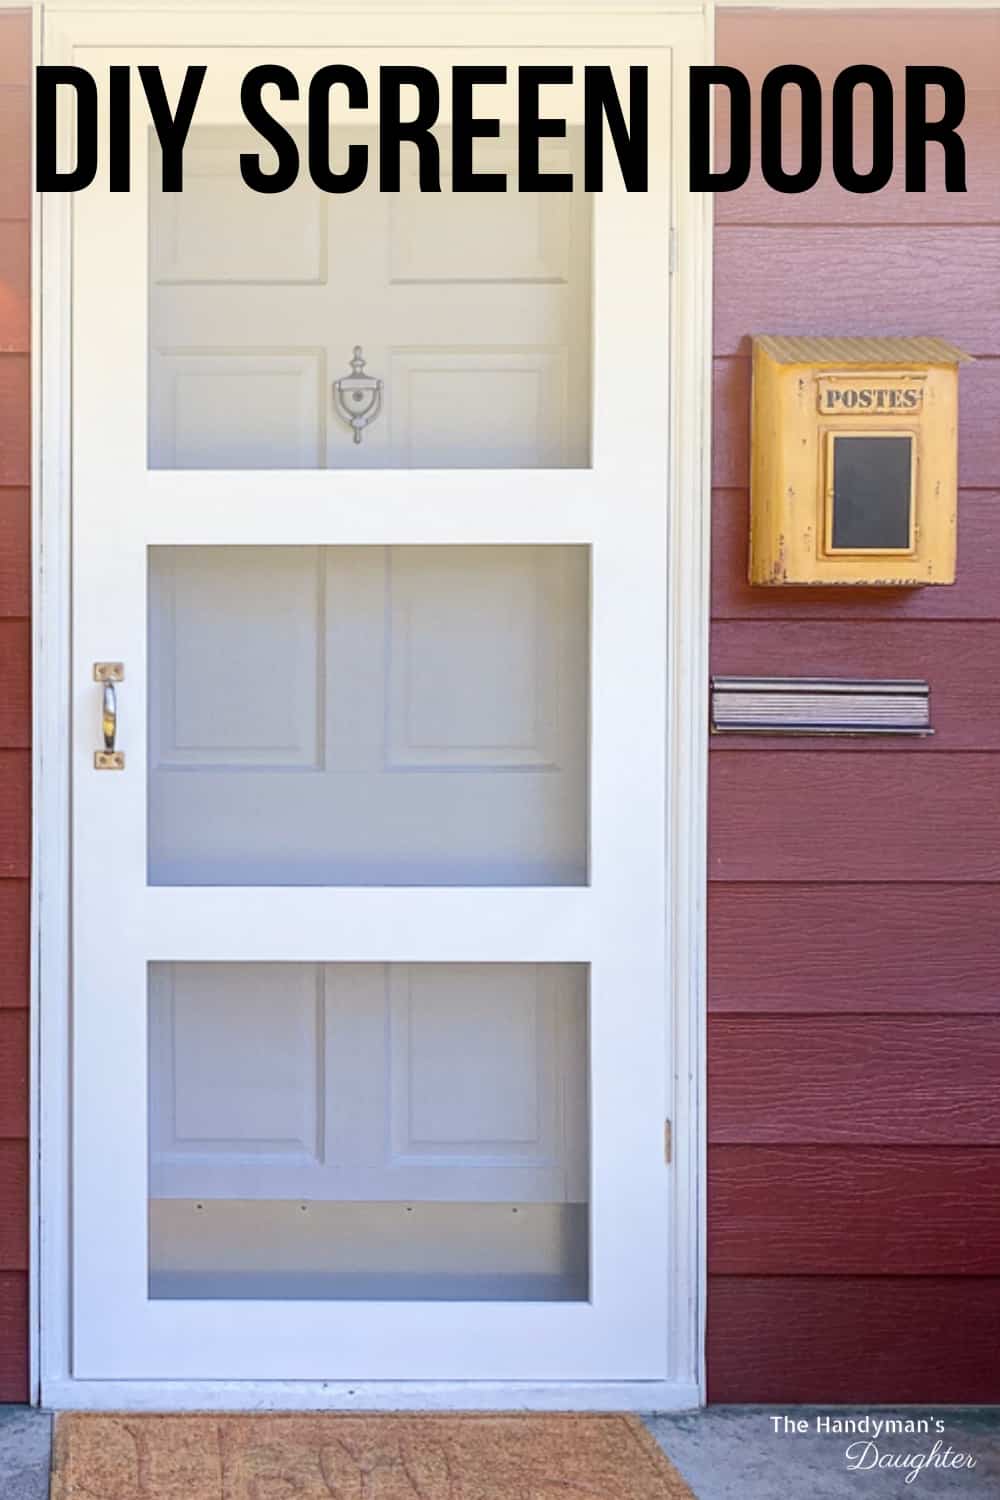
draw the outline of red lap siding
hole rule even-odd
[[[30,433],[30,367],[27,355],[0,350],[0,487],[27,487],[30,482],[30,440],[25,442],[25,434]],[[20,316],[18,304],[11,298],[10,307],[15,320]],[[0,320],[2,320],[4,309],[0,300]],[[0,342],[3,336],[0,322]]]
[[[26,1272],[28,1265],[28,1238],[23,1207],[27,1197],[28,1159],[27,1143],[22,1140],[0,1140],[0,1263],[12,1271]]]
[[[919,619],[994,620],[997,611],[996,594],[1000,568],[1000,492],[983,489],[962,488],[959,499],[960,519],[956,584],[951,586],[916,590],[864,589],[852,594],[847,608],[839,590],[797,589],[751,589],[746,576],[748,490],[717,489],[713,497],[712,610],[714,620],[746,619],[761,622],[768,619],[826,621],[848,617],[851,621]],[[1000,413],[1000,382],[994,411]]]
[[[964,489],[996,488],[995,414],[1000,404],[1000,357],[979,355],[975,363],[962,367],[959,439],[961,482]],[[749,484],[750,374],[749,343],[744,354],[716,358],[713,369],[715,409],[713,473],[715,486],[745,489]],[[897,327],[924,317],[911,299],[908,320],[898,316],[890,321]],[[992,275],[994,283],[1000,272],[1000,252]],[[720,230],[716,238],[724,243],[728,232]],[[987,278],[980,278],[979,285],[987,285]],[[949,275],[946,268],[935,274]],[[766,242],[760,253],[768,253]],[[869,319],[869,328],[878,320]]]
[[[713,756],[711,782],[713,814],[709,854],[711,878],[730,881],[1000,881],[1000,840],[997,835],[997,810],[1000,806],[1000,754],[926,754],[904,750],[783,751],[759,749],[741,753],[719,752]],[[845,652],[842,675],[851,676],[853,664]],[[877,907],[868,920],[877,922]]]
[[[0,1010],[0,1142],[23,1142],[27,1136],[28,1114],[27,1009]]]
[[[714,1402],[743,1402],[751,1391],[758,1402],[882,1404],[890,1392],[893,1403],[951,1402],[987,1403],[997,1400],[996,1350],[1000,1345],[1000,1277],[788,1276],[713,1276],[708,1317],[708,1355]]]
[[[915,306],[915,288],[933,287],[933,322],[940,335],[962,345],[970,353],[988,355],[1000,348],[1000,298],[969,297],[969,285],[984,289],[995,282],[998,266],[996,235],[993,228],[905,226],[886,228],[810,226],[807,233],[790,226],[760,228],[732,225],[719,230],[715,260],[715,351],[718,356],[749,355],[751,332],[796,333],[834,329],[845,335],[871,334],[874,321],[885,333],[904,333],[913,329],[915,316],[927,318],[928,308]],[[753,307],[756,321],[748,330],[746,308]],[[877,312],[874,316],[870,290],[877,288]],[[950,274],[958,263],[963,276]]]
[[[0,482],[0,617],[25,617],[30,609],[31,580],[30,575],[30,493],[27,488],[6,487]],[[0,418],[0,436],[4,430]]]
[[[719,12],[717,57],[759,80],[770,67],[794,61],[814,68],[828,89],[839,68],[862,61],[884,67],[898,84],[906,64],[947,63],[966,78],[969,193],[944,194],[939,147],[929,157],[929,192],[905,195],[898,182],[874,197],[847,194],[828,176],[808,195],[777,195],[758,179],[716,200],[712,669],[726,674],[925,677],[931,684],[935,737],[913,743],[733,738],[712,743],[709,927],[709,1394],[712,1401],[835,1402],[997,1401],[1000,1397],[1000,1125],[995,1081],[1000,1071],[1000,724],[995,689],[1000,661],[1000,458],[995,434],[1000,400],[1000,96],[990,60],[1000,54],[1000,17],[944,11],[839,14]],[[749,444],[749,335],[777,331],[851,334],[927,333],[953,339],[980,358],[961,372],[959,576],[955,587],[923,590],[753,590],[746,582]]]
[[[0,221],[0,353],[22,353],[28,351],[30,332],[30,243],[24,227],[25,220]]]
[[[1000,1148],[814,1146],[807,1149],[777,1145],[711,1145],[711,1191],[709,1209],[710,1263],[713,1274],[775,1275],[988,1276],[996,1271],[995,1223],[1000,1216]]]
[[[0,1394],[6,1402],[25,1401],[27,1394],[28,1304],[26,1271],[0,1271]]]
[[[932,707],[934,735],[908,742],[907,754],[925,755],[946,750],[1000,751],[1000,693],[984,692],[984,682],[1000,681],[1000,621],[954,621],[818,620],[784,621],[779,631],[771,621],[717,622],[712,645],[712,669],[721,673],[753,675],[837,676],[846,658],[852,663],[852,673],[861,676],[925,679],[933,682]],[[881,738],[863,742],[853,738],[834,740],[804,736],[783,742],[792,750],[833,749],[858,752],[859,743],[865,743],[865,754],[899,747],[901,741]],[[728,736],[718,741],[718,750],[757,748],[756,736]],[[1000,507],[996,509],[993,520],[1000,520]]]
[[[22,879],[0,880],[0,1009],[21,1009],[26,1003],[25,980],[29,965],[29,894],[27,882]]]
[[[28,12],[0,12],[0,1402],[27,1399],[28,1309],[28,1059],[31,692],[30,597],[30,298],[31,24]]]
[[[0,13],[0,88],[23,89],[29,85],[31,64],[31,28],[28,11],[20,12]],[[23,143],[20,137],[10,137],[11,148],[19,150]]]
[[[812,1016],[717,1016],[709,1022],[709,1085],[714,1104],[708,1130],[710,1143],[956,1145],[1000,1145],[1000,1016],[948,1015],[839,1017]]]
[[[5,153],[4,171],[0,179],[0,221],[25,220],[29,215],[31,162],[29,156],[21,156],[16,159],[8,158]],[[22,87],[0,87],[0,141],[26,138],[30,130],[30,94]],[[4,35],[0,29],[0,40]]]
[[[926,884],[752,884],[713,884],[709,896],[709,921],[713,936],[709,1002],[710,1014],[842,1016],[908,1014],[941,1013],[943,996],[948,1014],[1000,1015],[1000,885]]]

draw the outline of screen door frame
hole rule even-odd
[[[588,7],[586,16],[573,18],[571,44],[559,16],[483,14],[449,18],[446,39],[519,45],[670,47],[673,79],[672,156],[673,279],[671,288],[672,442],[668,480],[669,590],[664,666],[668,669],[667,864],[669,875],[666,898],[667,985],[673,1001],[665,1020],[672,1044],[671,1159],[663,1180],[671,1211],[665,1352],[645,1379],[611,1380],[623,1404],[684,1405],[700,1398],[702,1296],[700,1041],[703,1020],[704,669],[706,629],[708,203],[685,194],[681,172],[686,158],[687,70],[691,63],[708,60],[709,40],[702,16],[653,13],[630,17],[625,31],[620,17]],[[44,1399],[58,1405],[118,1405],[138,1397],[157,1403],[239,1405],[262,1389],[278,1391],[272,1380],[241,1381],[238,1393],[215,1378],[161,1382],[160,1378],[74,1376],[68,1318],[68,1101],[56,1082],[66,1065],[69,1034],[63,998],[68,970],[66,897],[70,856],[66,829],[68,756],[63,755],[59,781],[51,755],[38,785],[53,790],[39,819],[39,885],[59,894],[42,936],[38,974],[44,1052],[52,1080],[42,1104],[47,1124],[41,1189],[49,1228],[40,1248],[47,1303],[41,1354]],[[65,744],[68,610],[57,584],[68,580],[68,348],[66,334],[70,203],[52,199],[41,208],[47,309],[41,333],[47,361],[41,409],[44,421],[43,525],[52,540],[42,594],[43,617],[58,624],[41,667],[43,706],[40,747]],[[226,16],[146,16],[130,11],[52,18],[46,36],[46,61],[83,61],[77,46],[228,41],[232,24]],[[290,20],[256,13],[240,18],[241,41],[267,46],[269,39],[288,41]],[[293,1405],[328,1403],[335,1385],[318,1389],[285,1379],[279,1393]],[[408,1381],[366,1385],[368,1405],[406,1405]],[[532,1381],[531,1405],[565,1405],[566,1381]],[[355,23],[368,39],[386,25],[398,41],[399,21],[369,9]],[[579,1383],[578,1404],[606,1404],[608,1383],[594,1378]],[[300,18],[295,35],[308,46],[330,21],[313,16]],[[482,1381],[461,1403],[495,1405],[497,1384]],[[451,1400],[464,1380],[439,1383]],[[334,32],[342,40],[347,11],[337,15]]]

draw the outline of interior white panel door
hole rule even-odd
[[[420,193],[413,153],[406,158],[400,194],[380,193],[373,173],[361,190],[328,198],[302,180],[277,201],[244,188],[232,170],[240,152],[261,149],[250,129],[196,125],[186,148],[189,178],[182,195],[152,191],[150,462],[154,468],[564,467],[587,464],[590,444],[590,213],[585,194],[453,193],[450,170],[442,171],[442,194]],[[324,397],[329,381],[347,372],[354,345],[362,345],[369,373],[384,379],[386,419],[367,429],[360,449]],[[540,168],[549,174],[583,171],[579,129],[541,148]],[[483,143],[476,169],[516,176],[517,140],[508,126],[505,140]],[[442,155],[450,160],[450,130],[443,129]],[[373,132],[354,132],[376,154]]]

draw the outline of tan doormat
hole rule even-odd
[[[627,1415],[409,1414],[121,1415],[70,1413],[57,1418],[51,1500],[695,1500],[694,1495],[638,1419]]]

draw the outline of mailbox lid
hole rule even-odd
[[[972,361],[974,357],[943,339],[931,336],[879,337],[753,335],[753,348],[763,350],[776,364],[834,365],[892,367],[955,365]]]

